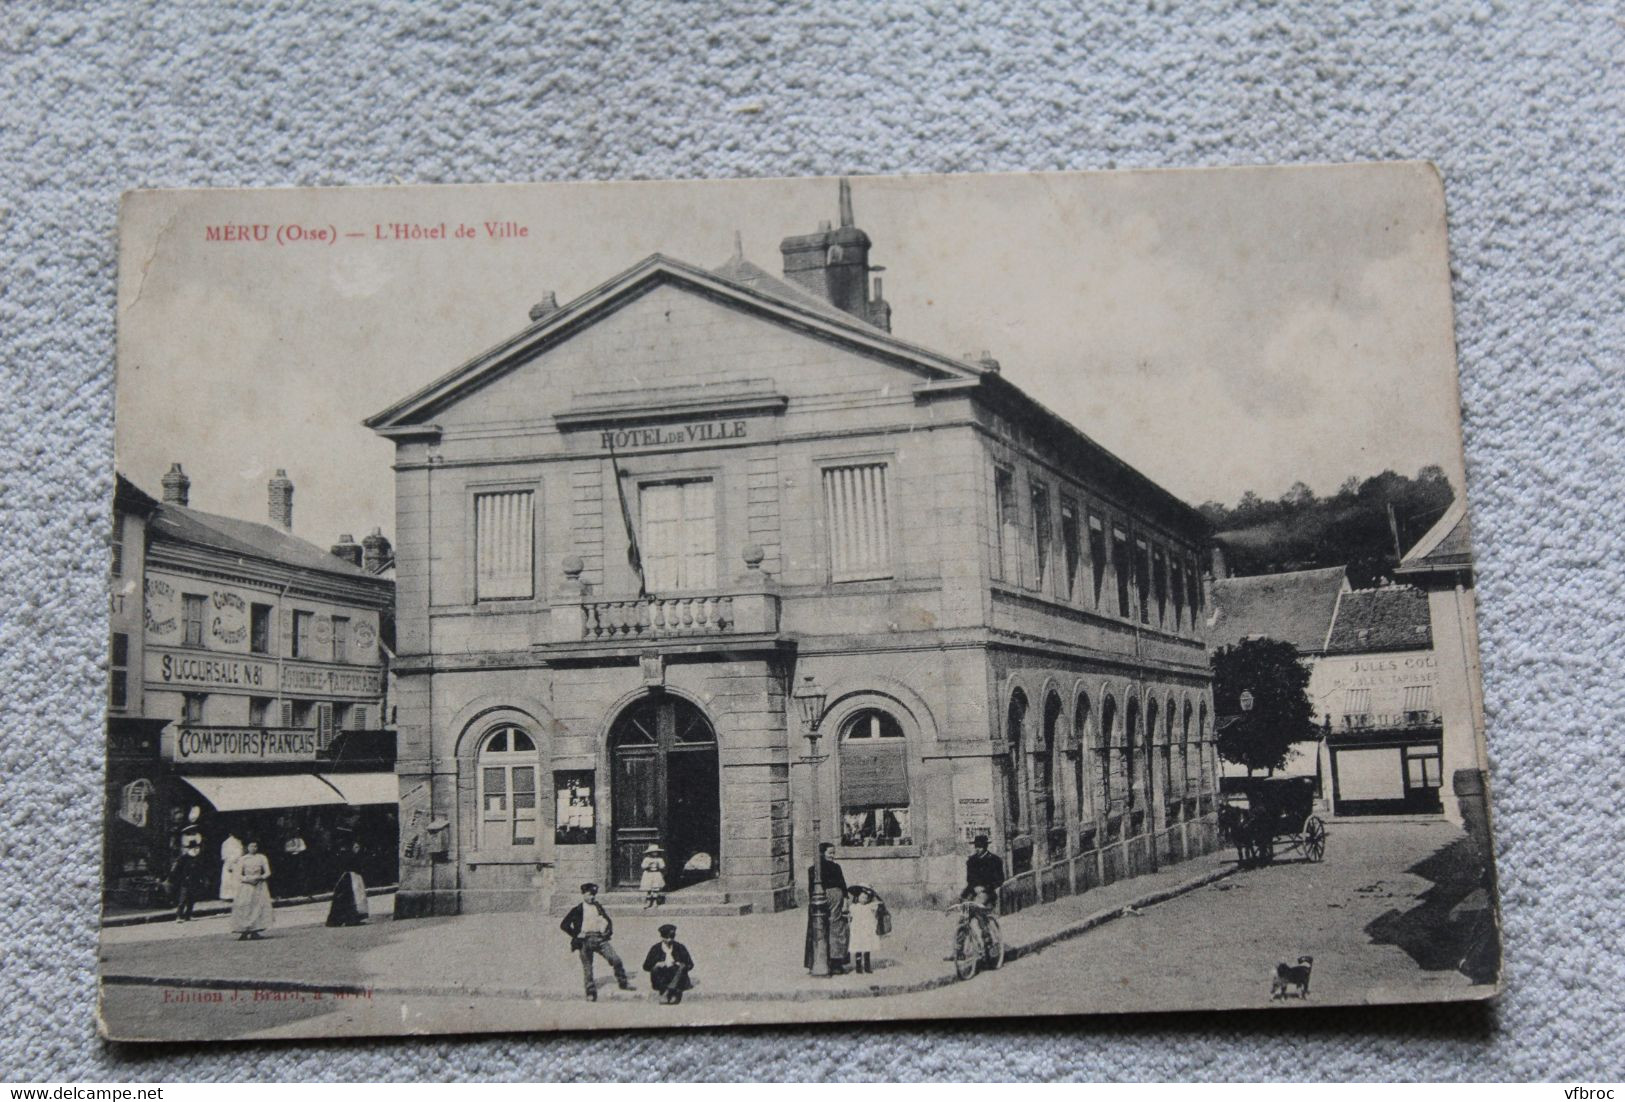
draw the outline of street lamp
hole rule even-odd
[[[1254,697],[1250,690],[1243,690],[1239,698],[1239,703],[1241,708],[1244,713],[1250,712],[1254,704]]]
[[[829,934],[829,901],[824,889],[822,869],[821,802],[819,791],[819,766],[824,759],[817,753],[819,736],[818,725],[822,718],[828,694],[816,681],[814,676],[809,674],[793,693],[805,731],[810,751],[804,761],[812,767],[812,813],[811,824],[815,845],[809,901],[809,915],[813,936],[811,971],[812,976],[825,977],[831,975]]]

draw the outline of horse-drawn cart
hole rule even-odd
[[[1219,827],[1226,840],[1237,849],[1240,863],[1250,867],[1272,863],[1278,856],[1300,854],[1306,861],[1321,862],[1324,856],[1327,834],[1325,824],[1314,812],[1316,782],[1314,777],[1248,778],[1236,781],[1219,813]]]

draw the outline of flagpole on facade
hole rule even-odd
[[[613,442],[613,430],[603,435],[610,457],[622,519],[627,538],[627,561],[637,576],[639,584],[639,601],[646,601],[649,596],[635,527],[631,514]]]

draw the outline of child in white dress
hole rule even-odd
[[[649,845],[641,862],[641,875],[639,887],[646,894],[644,909],[653,908],[664,902],[666,863],[660,845]]]
[[[852,960],[854,973],[873,973],[873,954],[879,950],[881,938],[879,912],[881,905],[879,898],[873,891],[865,886],[858,885],[852,888],[849,900],[850,928],[849,950]]]

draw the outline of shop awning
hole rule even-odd
[[[289,774],[269,776],[184,776],[180,778],[197,791],[219,812],[227,812],[321,805],[342,805],[347,801],[336,789],[314,774]]]
[[[399,800],[399,787],[397,775],[393,772],[319,774],[322,780],[339,791],[345,803],[355,806],[362,806],[382,804],[397,804]]]

